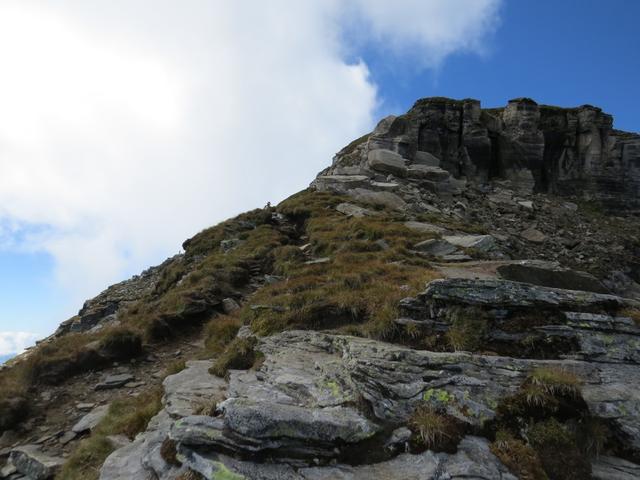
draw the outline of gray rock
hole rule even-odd
[[[227,384],[223,380],[207,372],[212,365],[212,361],[188,361],[185,369],[178,373],[167,377],[163,383],[165,393],[163,401],[167,412],[172,418],[179,418],[194,414],[197,409],[216,399],[220,399],[222,388]]]
[[[38,446],[34,445],[25,445],[14,449],[10,454],[11,463],[16,467],[17,471],[23,474],[32,480],[48,480],[54,477],[63,465],[64,461],[62,458],[52,457],[42,453]]]
[[[496,245],[495,240],[491,235],[453,235],[451,236],[444,236],[443,240],[458,247],[476,249],[482,251],[488,251],[494,249]]]
[[[435,225],[428,223],[413,221],[408,221],[403,224],[410,229],[422,233],[427,233],[442,234],[447,231],[445,228]]]
[[[429,284],[426,291],[419,296],[421,300],[434,306],[438,304],[489,306],[493,308],[551,308],[572,311],[590,311],[596,309],[601,309],[607,311],[615,311],[625,306],[636,305],[633,301],[612,295],[550,288],[503,280],[475,280],[459,278],[452,278],[443,280],[435,280]]]
[[[499,277],[508,280],[529,283],[536,285],[565,289],[576,290],[581,290],[599,293],[609,293],[609,291],[599,280],[589,273],[576,271],[547,263],[521,261],[500,266],[496,269]]]
[[[68,431],[58,438],[58,442],[62,445],[66,445],[72,441],[77,437],[76,433],[72,431]]]
[[[302,478],[306,480],[361,480],[380,479],[427,480],[464,478],[490,480],[518,480],[515,476],[510,473],[490,451],[486,440],[476,437],[465,437],[460,444],[458,451],[454,456],[443,453],[435,454],[430,450],[418,455],[403,454],[391,460],[371,465],[358,466],[354,467],[343,465],[332,467],[316,467],[299,470]]]
[[[375,213],[369,210],[351,203],[341,203],[336,206],[336,210],[341,213],[345,214],[345,215],[354,217],[359,218],[367,216],[375,215]]]
[[[517,201],[518,205],[522,207],[522,208],[526,210],[531,211],[534,209],[532,201]]]
[[[240,306],[237,301],[232,298],[226,298],[222,300],[222,307],[225,314],[229,314],[239,309],[241,307]]]
[[[414,165],[412,166],[418,165],[422,165],[436,167],[440,167],[440,159],[428,152],[422,151],[417,151],[413,161]]]
[[[397,153],[389,150],[381,149],[368,151],[368,165],[372,170],[384,173],[389,173],[401,177],[405,177],[407,170],[405,164],[405,160]]]
[[[313,184],[318,191],[330,191],[338,193],[345,193],[349,190],[354,188],[365,187],[369,184],[369,177],[362,175],[328,175],[324,176],[320,176],[316,178]]]
[[[119,388],[132,381],[136,379],[134,376],[128,373],[122,373],[124,374],[110,375],[106,376],[100,383],[95,386],[95,390],[105,390]]]
[[[640,478],[640,465],[635,464],[625,460],[618,458],[606,456],[599,456],[592,462],[592,478],[595,480],[635,480]]]
[[[442,257],[453,253],[457,251],[457,247],[448,242],[444,240],[434,239],[429,239],[418,243],[414,245],[414,249],[424,254],[438,257]]]
[[[123,435],[110,435],[106,437],[106,438],[115,449],[119,449],[128,445],[132,442],[131,441],[127,436]]]
[[[192,449],[185,445],[179,445],[177,459],[190,469],[201,474],[204,478],[226,480],[302,480],[300,476],[293,467],[285,464],[259,463],[238,460],[228,456],[215,452]]]
[[[520,232],[520,236],[525,239],[533,243],[544,243],[547,239],[546,235],[540,231],[534,228],[529,228]]]
[[[373,181],[370,183],[370,187],[375,190],[388,191],[394,191],[399,189],[400,188],[400,184],[393,182],[383,182]]]
[[[422,179],[429,180],[435,182],[442,182],[448,180],[451,176],[449,172],[439,167],[435,166],[415,165],[409,167],[407,171],[407,176],[410,178]]]
[[[307,265],[312,265],[328,263],[332,260],[331,259],[330,257],[320,257],[322,258],[318,258],[310,260],[303,262]]]
[[[96,408],[89,413],[82,417],[72,428],[72,432],[79,434],[92,430],[107,414],[109,409],[109,405],[103,405]]]
[[[0,478],[7,478],[11,476],[17,472],[17,470],[15,466],[10,462],[0,469]]]
[[[404,210],[407,206],[405,201],[395,193],[383,191],[374,191],[362,188],[357,188],[349,191],[347,193],[358,201],[368,204],[387,207],[396,210]]]

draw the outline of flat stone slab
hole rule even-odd
[[[547,240],[547,236],[542,232],[534,228],[530,228],[520,232],[520,236],[526,240],[533,243],[543,243]]]
[[[429,239],[418,243],[414,245],[414,249],[418,251],[427,255],[433,255],[431,256],[441,257],[452,254],[458,250],[458,248],[450,243],[446,241],[437,239]]]
[[[12,464],[16,467],[17,471],[28,477],[31,480],[48,480],[54,477],[64,463],[64,459],[56,457],[52,457],[45,454],[35,445],[26,445],[18,447],[11,452],[10,457]]]
[[[318,191],[332,191],[340,193],[343,193],[350,189],[358,187],[363,187],[369,185],[369,177],[362,175],[326,175],[317,177],[314,181],[313,184]]]
[[[406,202],[399,196],[393,192],[383,191],[375,191],[363,188],[356,188],[347,192],[350,196],[363,203],[374,205],[384,206],[396,210],[404,210],[407,206]]]
[[[572,311],[588,311],[596,309],[609,310],[617,310],[626,306],[635,306],[639,303],[612,295],[544,287],[503,280],[477,280],[458,278],[431,281],[425,292],[419,295],[420,299],[428,303],[432,302],[464,305],[489,306],[496,308],[551,308]]]
[[[412,166],[419,165],[439,167],[441,163],[440,159],[432,154],[428,152],[422,151],[417,151],[414,158]]]
[[[407,172],[405,161],[402,156],[395,152],[383,149],[378,149],[369,151],[368,156],[368,165],[372,170],[384,173],[389,173],[401,177],[405,177]]]
[[[595,480],[637,480],[640,476],[640,465],[615,457],[601,456],[596,458],[592,464],[592,478]]]
[[[103,390],[119,388],[125,386],[126,384],[135,380],[135,378],[132,374],[124,373],[126,374],[110,375],[104,378],[103,381],[95,386],[95,390]]]
[[[345,215],[360,218],[362,217],[376,215],[376,213],[372,211],[354,204],[345,202],[337,205],[336,208],[337,211]]]
[[[546,265],[540,262],[520,262],[503,265],[497,268],[498,275],[503,279],[556,288],[575,290],[580,290],[598,293],[609,293],[608,289],[594,276],[586,272],[582,272],[560,267],[559,265]]]
[[[72,428],[72,432],[79,434],[92,430],[106,415],[108,413],[109,405],[103,405],[96,408],[89,413],[82,417]]]
[[[213,363],[204,359],[203,361],[188,361],[185,369],[174,375],[169,376],[164,380],[163,385],[165,392],[164,400],[165,408],[171,417],[176,418],[194,414],[197,409],[211,403],[215,398],[220,399],[222,390],[226,384],[224,380],[207,372]]]
[[[452,235],[450,236],[444,236],[443,239],[453,245],[464,248],[471,248],[483,251],[488,251],[496,247],[495,239],[490,235]]]
[[[409,167],[407,171],[407,175],[411,178],[423,179],[428,180],[435,182],[442,182],[448,180],[451,176],[449,172],[437,166],[414,165]]]
[[[403,224],[411,230],[423,233],[443,234],[448,230],[444,228],[436,225],[434,225],[429,223],[413,221],[408,221]]]

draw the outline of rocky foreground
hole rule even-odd
[[[103,292],[57,330],[42,348],[89,337],[76,358],[38,364],[38,380],[29,388],[40,396],[30,416],[17,423],[0,408],[0,457],[5,463],[0,479],[88,478],[145,480],[252,479],[600,479],[627,480],[640,478],[640,218],[640,136],[612,130],[612,118],[593,106],[567,109],[539,106],[529,99],[514,100],[504,109],[482,110],[478,101],[421,99],[406,115],[384,119],[373,132],[344,148],[303,194],[185,242],[185,253]],[[122,396],[144,399],[156,388],[158,407],[146,408],[145,421],[135,428],[123,428],[118,411]],[[143,345],[114,350],[100,335],[124,328]],[[170,365],[175,359],[187,360],[176,369]]]

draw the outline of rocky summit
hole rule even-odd
[[[85,302],[77,315],[61,324],[55,333],[0,369],[0,479],[59,480],[339,480],[566,479],[629,480],[640,478],[640,135],[614,130],[612,117],[593,106],[563,108],[541,105],[528,98],[514,99],[504,108],[482,109],[479,100],[421,99],[404,115],[384,118],[373,131],[344,147],[306,189],[273,206],[250,211],[201,232],[183,243],[183,252]]]

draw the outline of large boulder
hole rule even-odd
[[[515,281],[556,288],[574,290],[579,290],[600,293],[609,293],[609,290],[594,276],[586,272],[576,271],[547,263],[522,261],[522,262],[505,264],[498,267],[497,272],[500,277],[506,280]]]
[[[383,173],[390,174],[400,177],[405,177],[407,173],[405,162],[401,155],[389,150],[381,149],[368,151],[368,165],[372,170]]]
[[[49,480],[53,478],[61,468],[64,462],[63,458],[52,457],[43,453],[38,445],[27,445],[18,447],[11,451],[10,459],[12,464],[16,467],[17,471],[21,473],[31,480]]]

